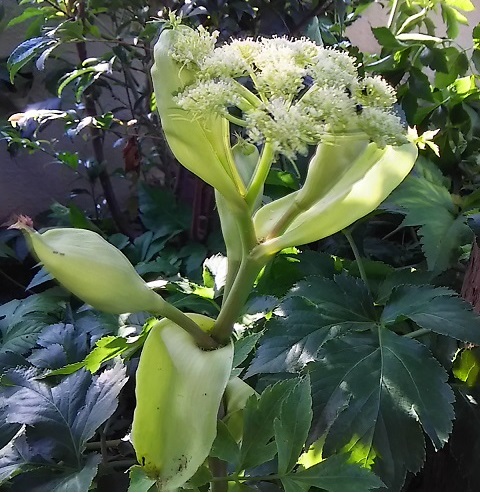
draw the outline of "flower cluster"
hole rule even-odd
[[[175,47],[172,56],[181,64],[197,66],[195,82],[178,95],[175,101],[182,108],[189,111],[198,118],[216,113],[245,128],[247,137],[254,143],[270,142],[275,152],[292,159],[298,154],[306,154],[309,145],[317,144],[328,135],[351,135],[366,134],[370,140],[382,147],[388,144],[399,144],[406,141],[404,129],[399,118],[392,109],[395,99],[394,90],[379,76],[360,78],[354,59],[344,52],[319,46],[307,39],[292,40],[282,37],[236,40],[215,48],[217,33],[210,35],[201,27],[194,31],[187,32]]]

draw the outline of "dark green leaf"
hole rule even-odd
[[[117,397],[125,382],[125,368],[118,363],[114,368],[105,371],[98,376],[92,376],[86,371],[82,370],[69,376],[53,388],[37,380],[34,370],[16,369],[8,371],[3,375],[3,383],[9,384],[1,389],[0,407],[4,408],[7,422],[32,426],[28,437],[47,438],[54,443],[56,456],[71,464],[78,464],[87,440],[93,436],[99,426],[112,415],[117,406]]]
[[[308,377],[299,381],[296,386],[282,403],[278,416],[274,420],[275,441],[277,445],[278,459],[278,471],[280,475],[286,474],[292,470],[296,464],[306,441],[312,419],[312,403],[310,385],[310,381]]]
[[[26,290],[31,290],[31,289],[40,285],[48,281],[50,281],[55,278],[43,267],[40,268],[40,269],[35,275],[30,282],[26,288]]]
[[[324,343],[337,334],[337,329],[328,322],[324,321],[314,305],[302,298],[296,297],[287,300],[280,305],[279,312],[282,316],[270,320],[267,324],[267,329],[262,338],[258,349],[246,375],[248,377],[260,373],[283,372],[295,372],[301,369],[306,364],[314,359],[319,349]]]
[[[410,76],[408,80],[409,85],[409,89],[416,97],[424,100],[433,102],[431,85],[429,80],[427,76],[420,69],[412,68],[410,72]]]
[[[217,435],[213,444],[210,456],[212,456],[228,462],[234,465],[238,464],[240,454],[239,447],[226,425],[223,421],[217,421]]]
[[[56,369],[64,366],[70,363],[77,362],[85,357],[89,350],[88,339],[88,335],[79,333],[72,324],[67,324],[59,323],[57,324],[48,326],[41,332],[37,341],[37,346],[43,347],[39,349],[34,349],[28,359],[32,364],[39,368],[46,369]]]
[[[274,428],[273,423],[283,402],[295,387],[298,383],[298,379],[292,379],[290,380],[284,380],[266,388],[259,398],[252,396],[247,402],[244,412],[244,423],[243,436],[240,453],[240,459],[237,470],[255,467],[273,459],[277,451],[276,445],[273,440],[274,432]]]
[[[372,322],[378,319],[377,315],[373,306],[373,301],[368,289],[362,280],[345,274],[335,275],[333,280],[322,278],[315,276],[311,276],[300,282],[290,291],[289,296],[303,297],[316,306],[319,311],[326,320],[330,320],[334,324],[341,322],[351,322],[360,325],[365,324],[364,329],[370,327]]]
[[[431,282],[433,277],[432,272],[417,270],[413,270],[410,268],[402,268],[394,271],[380,284],[377,290],[375,303],[378,305],[385,305],[387,302],[394,288],[403,285],[425,285]]]
[[[362,281],[352,277],[341,275],[332,280],[312,276],[298,283],[289,293],[289,297],[275,311],[278,317],[270,319],[266,325],[266,329],[246,377],[259,373],[276,372],[295,372],[314,359],[321,346],[331,338],[352,330],[363,330],[373,327],[377,318],[371,296]]]
[[[37,481],[33,490],[47,492],[89,492],[93,480],[97,473],[98,466],[101,461],[101,456],[96,454],[90,454],[79,467],[79,469],[75,471],[53,476],[53,478],[41,483]],[[51,473],[48,477],[52,477]]]
[[[480,317],[472,311],[472,306],[453,291],[445,288],[437,288],[430,286],[406,286],[397,287],[393,292],[382,314],[382,320],[384,324],[392,324],[400,317],[411,319],[421,327],[459,340],[480,344]]]
[[[294,479],[289,476],[285,476],[280,479],[282,483],[285,492],[306,492],[310,490],[311,485],[307,482],[303,482],[299,480]]]
[[[323,451],[327,455],[340,452],[349,452],[353,460],[373,469],[390,489],[399,490],[404,482],[406,471],[418,472],[424,460],[424,441],[420,426],[426,431],[436,449],[441,448],[447,440],[452,427],[453,411],[453,393],[448,385],[446,372],[431,355],[425,346],[414,340],[399,336],[387,329],[379,327],[376,332],[352,333],[340,339],[331,340],[323,347],[321,359],[309,365],[311,378],[314,415],[313,440],[327,434]]]
[[[63,312],[64,301],[59,290],[50,290],[37,295],[33,295],[22,300],[13,300],[4,305],[0,306],[0,331],[2,340],[0,349],[1,353],[9,351],[21,354],[31,349],[36,344],[36,340],[41,331],[48,325],[58,322]]]
[[[255,333],[246,336],[236,341],[234,345],[234,358],[232,367],[234,368],[239,366],[248,356],[253,349],[260,338],[262,333]]]
[[[188,229],[190,221],[189,214],[185,208],[178,205],[175,198],[171,192],[164,188],[162,189],[150,187],[143,185],[139,188],[138,196],[140,213],[141,220],[144,226],[158,234],[166,236],[174,232]]]
[[[387,49],[393,50],[397,51],[400,47],[401,48],[405,46],[399,42],[391,31],[386,27],[375,27],[377,28],[372,28],[372,32],[374,36],[381,46]]]
[[[335,270],[334,261],[332,257],[326,254],[307,250],[300,252],[293,250],[279,253],[266,267],[263,274],[260,279],[257,288],[259,293],[281,297],[297,282],[310,275],[317,275],[329,278],[333,277]]]
[[[18,424],[11,424],[6,422],[1,411],[0,412],[0,450],[6,446],[13,438],[19,431],[21,426]]]
[[[339,492],[350,492],[367,491],[378,488],[384,487],[383,482],[375,475],[371,471],[356,464],[348,463],[348,455],[334,455],[311,467],[288,475],[287,479],[302,483],[328,491]]]
[[[456,254],[459,247],[467,237],[469,231],[465,224],[466,220],[464,216],[457,213],[455,205],[448,190],[443,186],[431,182],[423,177],[409,176],[392,194],[384,208],[389,210],[404,213],[405,218],[401,226],[421,226],[418,232],[421,238],[422,249],[426,257],[429,271],[440,272],[449,267]]]
[[[16,437],[0,450],[0,485],[21,473],[36,469],[46,464],[47,460],[41,456],[38,452],[32,449],[28,444],[25,434],[18,434]]]

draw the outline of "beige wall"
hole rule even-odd
[[[387,11],[380,3],[372,3],[362,17],[356,21],[353,25],[347,28],[346,33],[351,40],[353,44],[359,47],[361,51],[374,53],[380,48],[371,31],[372,27],[386,26],[388,16]],[[459,35],[456,41],[463,49],[470,49],[472,46],[472,31],[475,26],[480,23],[480,0],[471,0],[477,10],[465,13],[470,25],[460,25]],[[435,25],[439,26],[437,33],[438,36],[445,36],[445,30],[443,29],[443,23],[440,12],[436,16],[437,21]]]

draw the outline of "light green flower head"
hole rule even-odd
[[[365,135],[379,146],[406,143],[405,131],[399,118],[392,109],[395,99],[394,89],[379,76],[360,78],[355,60],[343,51],[318,46],[306,38],[292,40],[285,37],[234,40],[215,48],[218,33],[208,34],[204,28],[187,31],[175,48],[171,56],[181,64],[195,66],[196,80],[176,97],[176,103],[200,120],[207,115],[218,114],[244,129],[249,139],[256,144],[270,142],[277,155],[282,154],[293,160],[297,154],[306,154],[309,145],[316,145],[332,135]]]

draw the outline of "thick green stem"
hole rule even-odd
[[[225,284],[223,294],[223,298],[226,300],[232,287],[239,270],[241,264],[241,260],[237,259],[232,259],[228,258],[228,251],[227,253],[227,272]]]
[[[169,303],[162,299],[159,299],[157,310],[159,314],[175,323],[191,335],[199,347],[205,349],[215,349],[219,347],[218,342],[213,339],[210,335],[202,330],[196,323],[180,310]]]
[[[274,157],[273,143],[266,141],[263,148],[258,164],[245,196],[245,200],[250,207],[253,207],[270,170]]]
[[[246,302],[258,275],[268,259],[262,258],[255,258],[249,255],[243,259],[232,286],[223,304],[214,327],[211,333],[213,338],[221,343],[226,343],[230,338],[233,331],[233,327],[239,316],[243,307]]]

